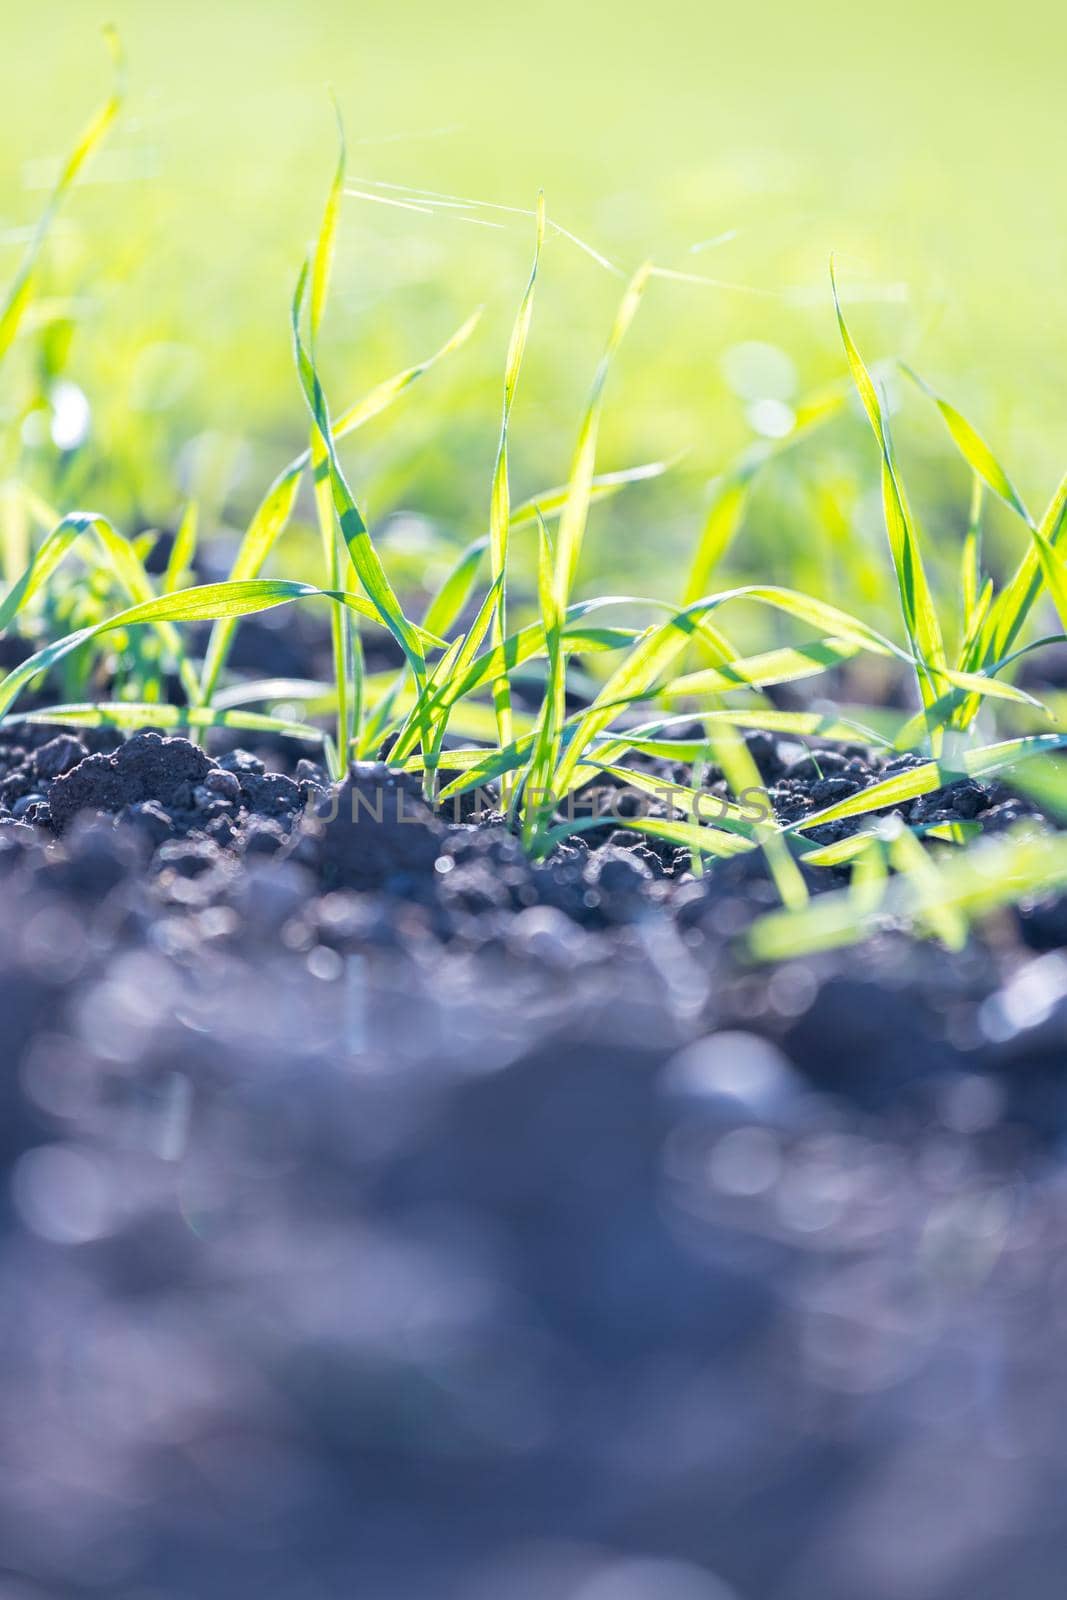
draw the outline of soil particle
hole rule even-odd
[[[89,748],[79,739],[69,735],[59,735],[37,749],[32,758],[32,764],[38,778],[47,781],[52,780],[71,769],[89,756]]]
[[[109,756],[90,755],[55,779],[48,794],[54,828],[61,834],[81,809],[115,813],[136,802],[154,800],[183,809],[191,806],[194,787],[203,781],[212,766],[204,752],[185,739],[163,737],[154,733],[140,733],[130,738]]]
[[[418,782],[377,763],[355,764],[341,785],[299,825],[298,834],[314,843],[320,881],[326,889],[380,890],[390,885],[395,892],[411,893],[416,898],[431,882],[432,870],[448,830],[420,797]]]

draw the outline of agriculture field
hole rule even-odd
[[[86,4],[51,0],[3,18],[0,83],[0,1598],[10,1600],[837,1600],[1061,1600],[1067,1108],[1067,232],[1061,214],[1063,16],[1050,6],[925,8],[608,6],[117,4],[104,27]]]

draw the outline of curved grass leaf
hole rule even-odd
[[[506,358],[502,420],[491,489],[489,546],[492,578],[498,590],[492,625],[492,643],[501,644],[506,636],[507,564],[511,514],[508,469],[508,433],[510,417],[532,318],[534,293],[545,233],[545,195],[540,191],[537,201],[534,257],[528,281],[512,329]],[[511,741],[510,688],[505,675],[493,684],[499,742],[503,746]]]
[[[32,296],[37,264],[46,239],[66,194],[93,153],[102,141],[118,115],[124,95],[124,60],[118,34],[114,28],[106,27],[104,34],[113,61],[114,83],[111,96],[91,120],[65,161],[53,190],[32,234],[19,266],[0,307],[0,362],[15,339],[23,316]]]
[[[300,331],[300,317],[306,291],[308,269],[306,263],[299,276],[293,298],[291,319],[294,349],[300,381],[316,432],[325,449],[331,491],[340,529],[357,575],[378,614],[403,649],[418,683],[425,680],[425,660],[418,632],[406,615],[390,584],[338,460],[326,399],[313,358],[304,346]]]
[[[1053,892],[1067,886],[1067,836],[1060,834],[1021,834],[1014,832],[970,850],[953,852],[930,866],[936,877],[918,886],[911,874],[898,875],[886,885],[884,894],[874,910],[856,903],[849,890],[823,894],[800,913],[773,912],[757,921],[748,932],[748,951],[758,961],[781,961],[859,941],[883,924],[913,925],[927,916],[933,900],[941,912],[973,922],[1002,906],[1018,903],[1031,895]]]
[[[265,610],[302,598],[325,597],[380,622],[376,607],[362,597],[339,591],[327,591],[305,583],[283,580],[251,580],[244,583],[221,583],[206,585],[147,600],[44,646],[0,680],[0,715],[5,711],[26,684],[84,643],[109,631],[136,625],[211,620],[221,617],[238,617]]]
[[[667,700],[726,693],[741,688],[757,689],[814,676],[856,656],[861,649],[857,642],[826,638],[804,645],[777,649],[725,662],[721,666],[703,669],[674,679],[660,691]]]
[[[1048,734],[1022,737],[959,753],[950,759],[932,760],[894,774],[843,800],[799,820],[786,831],[802,830],[844,818],[863,815],[909,802],[964,777],[983,778],[1008,770],[1019,762],[1067,748],[1067,735]]]
[[[172,593],[178,590],[191,571],[196,551],[198,535],[198,506],[196,500],[189,500],[176,533],[161,586],[163,593]]]
[[[1011,579],[994,601],[980,636],[981,642],[980,660],[982,665],[999,660],[1008,655],[1017,639],[1042,588],[1041,546],[1035,535],[1052,547],[1056,546],[1061,535],[1067,509],[1067,474],[1065,474],[1044,513],[1036,530],[1032,529],[1032,541]]]
[[[946,661],[941,627],[925,571],[915,523],[895,465],[887,419],[872,378],[849,331],[841,307],[833,264],[831,259],[831,283],[839,329],[852,375],[881,452],[883,508],[906,629],[920,667],[919,680],[924,704],[937,699],[936,674]]]
[[[1006,472],[984,439],[962,414],[936,391],[906,363],[900,363],[901,369],[936,405],[960,454],[976,474],[1030,526],[1034,525],[1029,512]]]
[[[772,815],[769,819],[755,823],[753,830],[756,840],[762,849],[772,878],[784,906],[797,911],[805,905],[809,897],[803,877],[790,851],[790,845],[785,836],[778,828]],[[763,783],[747,746],[733,729],[715,728],[710,731],[709,742],[713,758],[734,794],[740,801],[747,792],[763,793]]]
[[[710,825],[704,826],[692,822],[648,817],[640,818],[611,817],[612,826],[620,826],[710,857],[727,858],[749,852],[755,848],[752,841]],[[545,834],[542,842],[545,850],[549,850],[573,835],[591,828],[605,826],[603,817],[588,817],[558,825]]]
[[[597,441],[605,386],[613,359],[635,315],[651,272],[651,265],[647,263],[636,272],[625,290],[603,355],[597,369],[580,429],[571,469],[566,498],[560,518],[557,536],[555,589],[558,609],[563,611],[568,603],[582,546],[591,498]]]
[[[270,715],[235,709],[197,706],[175,706],[169,703],[116,701],[62,704],[31,712],[11,714],[3,718],[3,725],[39,724],[90,727],[111,727],[131,731],[146,728],[189,728],[198,732],[214,728],[284,735],[321,743],[324,737],[323,730],[310,724]]]

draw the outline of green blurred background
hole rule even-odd
[[[8,277],[60,157],[106,92],[108,68],[97,25],[115,21],[129,57],[129,94],[121,122],[67,204],[48,248],[40,301],[4,371],[2,474],[26,474],[65,508],[90,501],[128,529],[173,523],[185,494],[197,493],[215,525],[239,527],[270,476],[301,445],[306,427],[288,346],[287,303],[303,251],[316,228],[335,155],[331,84],[349,128],[351,184],[398,183],[527,208],[543,185],[551,215],[627,271],[644,259],[739,286],[654,281],[610,382],[599,466],[680,456],[676,468],[595,514],[584,577],[608,571],[676,592],[712,478],[762,432],[786,428],[795,399],[844,373],[826,269],[835,249],[855,333],[869,359],[903,354],[969,412],[1036,503],[1046,500],[1067,460],[1060,394],[1067,346],[1062,81],[1067,13],[1051,4],[852,7],[826,0],[741,6],[710,0],[541,5],[190,0],[178,4],[46,0],[6,11],[0,67],[0,267]],[[396,562],[423,560],[431,524],[443,548],[484,528],[508,329],[529,266],[533,223],[517,213],[404,210],[350,198],[345,204],[323,366],[335,408],[437,345],[476,304],[487,310],[473,341],[346,450],[354,482]],[[872,605],[886,595],[873,448],[858,416],[838,421],[768,473],[731,564],[851,599],[864,563],[839,558],[843,538],[870,552]],[[512,424],[515,496],[564,479],[582,401],[620,291],[620,281],[560,236],[547,244],[528,359]],[[968,483],[920,396],[900,391],[899,441],[943,586],[952,586]],[[61,382],[87,397],[90,433],[78,450],[58,450],[44,409]],[[1002,523],[1003,548],[1018,549],[1021,531]]]

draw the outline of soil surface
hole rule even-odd
[[[498,816],[433,814],[413,782],[367,764],[333,790],[315,762],[140,733],[127,740],[22,724],[0,742],[3,1213],[0,1234],[0,1582],[3,1600],[99,1595],[131,1600],[326,1600],[876,1600],[1061,1600],[1067,1538],[1063,1514],[1067,1215],[1067,906],[1055,899],[1004,914],[959,955],[890,930],[860,948],[757,970],[744,961],[740,936],[776,898],[756,854],[692,877],[688,855],[606,822],[540,865],[529,862]],[[807,751],[760,733],[748,742],[778,816],[790,821],[874,782],[886,769],[864,749]],[[968,820],[996,832],[1031,809],[1001,786],[964,781],[912,804],[910,821]]]

